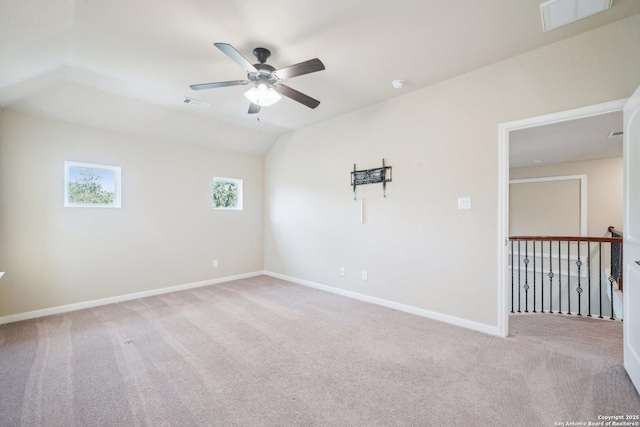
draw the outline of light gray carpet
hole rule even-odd
[[[263,276],[249,279],[0,326],[0,426],[456,426],[553,426],[555,421],[596,421],[598,415],[640,414],[640,398],[622,368],[621,323],[548,315],[511,316],[511,338],[502,339]]]

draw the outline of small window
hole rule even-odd
[[[71,162],[65,162],[65,196],[64,207],[100,207],[121,208],[121,168],[119,167]]]
[[[212,185],[212,197],[213,209],[230,210],[242,210],[242,180],[240,179],[214,177]]]

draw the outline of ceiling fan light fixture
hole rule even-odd
[[[274,88],[262,83],[255,86],[250,89],[244,94],[247,99],[252,103],[256,105],[263,106],[270,106],[274,104],[280,100],[281,96]]]

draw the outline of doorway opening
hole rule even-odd
[[[499,125],[499,189],[498,272],[499,283],[498,290],[498,326],[501,336],[507,337],[509,330],[509,315],[512,310],[511,275],[509,271],[510,233],[510,226],[521,227],[522,218],[520,214],[517,226],[510,223],[510,181],[511,177],[510,168],[514,165],[528,170],[527,166],[543,164],[551,172],[553,163],[587,160],[593,149],[580,149],[578,138],[574,141],[577,145],[571,147],[571,142],[561,146],[550,141],[546,146],[539,139],[535,142],[530,138],[554,131],[570,132],[574,125],[586,120],[603,121],[608,116],[620,115],[626,100],[625,99],[506,123]],[[575,206],[575,212],[567,212],[568,216],[575,215],[579,216],[577,235],[584,235],[587,229],[586,200],[586,178],[579,181],[580,195],[577,199],[580,204]],[[542,182],[547,185],[568,180],[546,176],[547,180],[533,179],[521,179],[521,183],[528,184]],[[576,174],[564,173],[564,178],[580,178]],[[517,140],[520,146],[516,148],[511,144]],[[598,235],[602,235],[607,230],[602,230]],[[620,117],[620,129],[623,123]],[[539,224],[545,224],[543,219]]]

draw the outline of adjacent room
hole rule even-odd
[[[437,426],[460,425],[532,426],[640,424],[640,211],[639,96],[640,76],[640,2],[635,0],[405,1],[393,4],[379,1],[185,1],[2,0],[0,8],[0,426]],[[600,288],[588,276],[598,257],[592,245],[602,244],[606,266],[597,271]],[[582,144],[596,135],[609,146]],[[560,251],[549,242],[568,242]],[[548,128],[557,136],[543,140]]]

